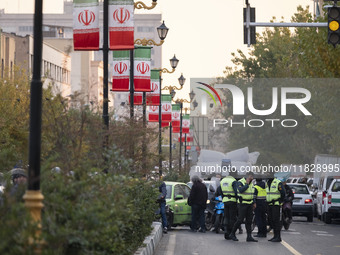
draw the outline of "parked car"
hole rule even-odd
[[[166,202],[167,213],[168,229],[170,229],[179,225],[190,225],[191,221],[191,208],[187,202],[191,190],[189,186],[184,183],[178,182],[173,182],[165,181],[167,191]]]
[[[321,176],[318,184],[315,184],[317,189],[316,201],[317,209],[317,217],[321,220],[328,224],[331,223],[332,218],[338,217],[337,216],[336,210],[334,211],[340,204],[337,199],[338,196],[337,187],[338,184],[336,183],[340,181],[340,176],[335,176],[328,175],[324,176]],[[329,210],[332,206],[331,213]]]
[[[290,188],[292,189],[294,194],[294,198],[292,208],[292,215],[295,216],[306,216],[308,222],[312,222],[313,220],[313,200],[308,187],[306,184],[293,183],[289,183]]]

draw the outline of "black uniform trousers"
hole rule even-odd
[[[258,235],[261,235],[266,236],[267,232],[267,228],[266,211],[266,204],[264,203],[256,203],[255,214],[255,218],[256,224],[258,228]],[[263,202],[265,202],[264,200]]]
[[[229,201],[231,202],[225,202],[224,205],[224,223],[226,227],[226,233],[228,236],[231,232],[236,221],[237,217],[237,202],[233,202]]]
[[[245,223],[247,233],[247,235],[251,235],[252,229],[251,231],[251,226],[253,214],[253,204],[249,204],[241,203],[242,204],[238,204],[238,215],[237,220],[234,225],[232,230],[232,234],[235,234],[237,229],[238,229],[243,222],[244,218],[245,220],[246,218]]]
[[[280,205],[269,205],[268,208],[268,217],[274,232],[274,238],[280,238],[281,226],[281,217],[282,209]]]

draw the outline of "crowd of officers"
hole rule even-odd
[[[235,234],[237,230],[244,221],[247,233],[247,242],[259,242],[252,237],[252,226],[253,211],[255,211],[255,218],[258,228],[258,232],[255,237],[263,238],[267,237],[267,214],[269,226],[273,229],[274,236],[267,241],[276,242],[281,242],[281,220],[282,206],[286,193],[282,181],[276,178],[269,178],[266,184],[262,179],[256,178],[256,183],[254,186],[254,175],[252,172],[248,172],[244,178],[242,178],[238,181],[231,175],[227,176],[222,179],[216,192],[216,196],[220,195],[223,197],[224,207],[225,239],[229,240],[238,241],[238,240]]]

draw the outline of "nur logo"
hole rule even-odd
[[[219,101],[222,107],[222,102],[220,97],[216,90],[211,86],[205,83],[201,82],[197,82],[197,83],[207,87],[208,88],[216,95],[219,100]],[[200,87],[196,87],[199,89],[206,92],[213,100],[216,106],[216,104],[217,104],[215,99],[212,93],[206,89]]]

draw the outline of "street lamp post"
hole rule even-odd
[[[169,69],[164,68],[159,71],[160,75],[159,77],[160,81],[160,89],[159,91],[160,95],[159,114],[159,175],[161,178],[162,174],[162,138],[161,131],[162,133],[161,120],[161,111],[162,109],[161,98],[162,92],[161,94],[162,88],[161,90],[162,78],[162,73],[169,73],[169,74],[174,72],[177,66],[179,61],[176,57],[174,54],[174,56],[171,60],[170,58],[170,64],[172,68],[172,71],[167,70]]]
[[[41,228],[41,210],[43,207],[42,199],[44,198],[40,190],[40,176],[41,144],[42,105],[42,90],[41,73],[42,51],[42,42],[43,38],[42,31],[42,20],[43,0],[35,0],[34,29],[34,46],[33,69],[33,75],[30,90],[31,94],[30,97],[30,116],[29,151],[28,182],[28,188],[24,196],[25,205],[29,210],[33,221],[37,223],[38,227],[36,234],[37,238],[40,234]],[[40,254],[42,248],[38,246],[36,253]]]

